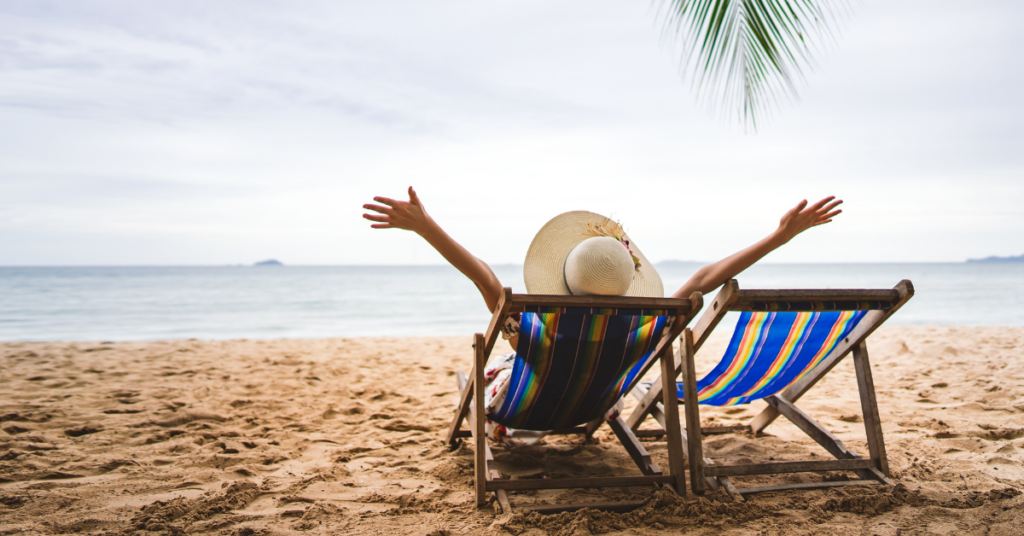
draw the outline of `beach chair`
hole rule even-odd
[[[671,369],[664,370],[666,396],[663,405],[669,429],[675,431],[668,440],[669,474],[664,474],[620,416],[622,399],[657,360],[672,355],[674,342],[702,306],[701,294],[696,292],[690,299],[512,294],[510,288],[505,288],[485,334],[475,334],[473,371],[467,376],[458,374],[460,394],[459,406],[448,430],[447,440],[454,448],[463,437],[474,437],[475,492],[478,505],[484,505],[487,492],[493,492],[503,512],[511,512],[507,491],[518,490],[562,489],[641,486],[663,486],[685,495],[684,459]],[[588,437],[606,421],[640,470],[641,475],[515,480],[501,478],[484,433],[483,390],[474,387],[485,384],[483,371],[506,317],[520,314],[520,332],[510,384],[502,406],[487,418],[514,429],[548,431],[552,434],[580,434]],[[644,503],[625,502],[527,507],[541,513],[554,513],[587,507],[626,512]],[[461,430],[461,423],[469,416],[471,431]]]
[[[692,338],[682,339],[681,362],[674,366],[673,380],[681,373],[683,381],[676,384],[676,396],[684,404],[685,428],[682,441],[689,462],[691,490],[703,494],[706,485],[715,488],[722,486],[740,501],[747,494],[790,489],[810,489],[861,484],[891,484],[865,339],[915,294],[910,280],[904,280],[890,290],[740,290],[735,279],[728,281],[693,328]],[[759,434],[781,414],[837,459],[831,460],[718,465],[703,455],[701,435],[747,431]],[[867,459],[846,447],[841,441],[796,405],[796,401],[852,351],[868,447]],[[698,381],[694,372],[694,354],[728,311],[742,312],[724,357],[711,372]],[[700,427],[699,404],[722,406],[743,404],[761,398],[769,405],[747,425],[727,427]],[[832,471],[852,471],[859,479],[736,488],[729,477],[739,476]],[[661,378],[650,385],[638,385],[631,393],[640,401],[626,423],[635,432],[649,415],[665,429],[671,418],[659,402],[668,383]]]

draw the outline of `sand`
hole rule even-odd
[[[520,512],[497,514],[492,504],[477,509],[472,496],[472,451],[468,443],[451,453],[441,441],[456,402],[454,371],[468,369],[471,337],[234,341],[0,343],[0,534],[461,534],[651,534],[689,532],[700,534],[1024,534],[1024,328],[883,328],[868,341],[895,487],[863,487],[755,495],[742,505],[719,492],[682,498],[644,488],[513,494],[513,502],[650,499],[643,509],[625,515],[586,511],[548,516]],[[520,451],[495,450],[501,471],[524,477],[637,473],[631,461],[605,426],[591,443],[564,437]],[[782,460],[828,456],[794,427],[779,420],[760,437],[739,433],[708,437],[704,452],[723,462]],[[866,453],[852,364],[848,359],[803,399],[801,405],[854,449]],[[745,423],[761,406],[702,409],[705,425]],[[729,334],[720,329],[698,356],[698,367],[707,371],[721,354]],[[656,462],[667,467],[664,441],[644,440]],[[818,474],[763,478],[759,482],[811,481]]]

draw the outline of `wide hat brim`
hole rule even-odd
[[[524,276],[527,292],[531,294],[543,294],[566,295],[571,294],[565,279],[564,268],[567,256],[579,243],[596,236],[592,230],[594,225],[600,225],[611,220],[604,216],[587,211],[574,211],[561,214],[553,218],[540,229],[529,247],[524,264]],[[639,259],[640,266],[634,273],[631,285],[624,296],[664,297],[664,289],[660,276],[638,247],[627,235],[623,234],[622,238],[628,240],[632,254]]]

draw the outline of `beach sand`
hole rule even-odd
[[[656,534],[689,531],[698,534],[1024,534],[1024,328],[884,327],[868,340],[892,477],[899,485],[761,494],[737,504],[721,492],[678,497],[644,488],[513,494],[515,503],[651,498],[648,505],[633,513],[496,514],[493,503],[478,509],[473,500],[471,440],[451,453],[442,442],[456,400],[455,371],[470,368],[470,337],[231,341],[0,343],[0,534],[121,533],[296,534]],[[520,451],[494,450],[502,472],[528,478],[639,473],[606,426],[589,442],[563,437]],[[801,400],[801,406],[855,450],[867,453],[852,362],[849,358]],[[826,458],[826,452],[781,419],[759,437],[738,433],[706,437],[705,452],[717,461],[734,462]],[[746,423],[763,405],[701,409],[706,426]],[[698,368],[708,371],[725,348],[729,329],[718,330],[698,356]],[[664,440],[643,440],[656,462],[667,468]],[[810,481],[820,474],[763,477],[758,482]]]

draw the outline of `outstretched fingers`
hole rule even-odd
[[[819,214],[815,220],[814,224],[811,226],[815,226],[831,222],[834,217],[842,213],[843,211],[838,209],[836,210],[831,210],[839,205],[843,201],[839,201],[829,205],[818,212],[823,212],[823,214]]]
[[[835,199],[835,196],[829,196],[817,202],[809,208],[815,212],[820,211],[823,207],[831,201]]]
[[[386,214],[390,215],[392,213],[393,209],[389,207],[379,206],[381,205],[368,204],[364,204],[363,207],[365,209],[372,210],[379,213]]]
[[[844,202],[841,200],[835,200],[824,205],[815,212],[817,212],[816,223],[826,223],[825,219],[829,221],[843,211],[836,208]],[[830,199],[834,199],[833,195]]]
[[[389,206],[389,207],[393,207],[401,202],[390,198],[382,197],[378,196],[373,198],[376,202],[382,203]]]
[[[818,217],[819,220],[826,219],[830,219],[842,213],[842,210],[836,210],[823,215],[822,215]]]
[[[833,210],[844,202],[841,200],[836,200],[816,210],[820,213],[825,213],[829,212]]]
[[[413,188],[409,186],[408,190],[410,197],[409,201],[398,200],[381,196],[372,197],[377,204],[364,204],[363,208],[371,212],[362,214],[364,218],[376,223],[370,227],[375,229],[390,228],[409,230],[418,232],[431,222],[423,209]]]

